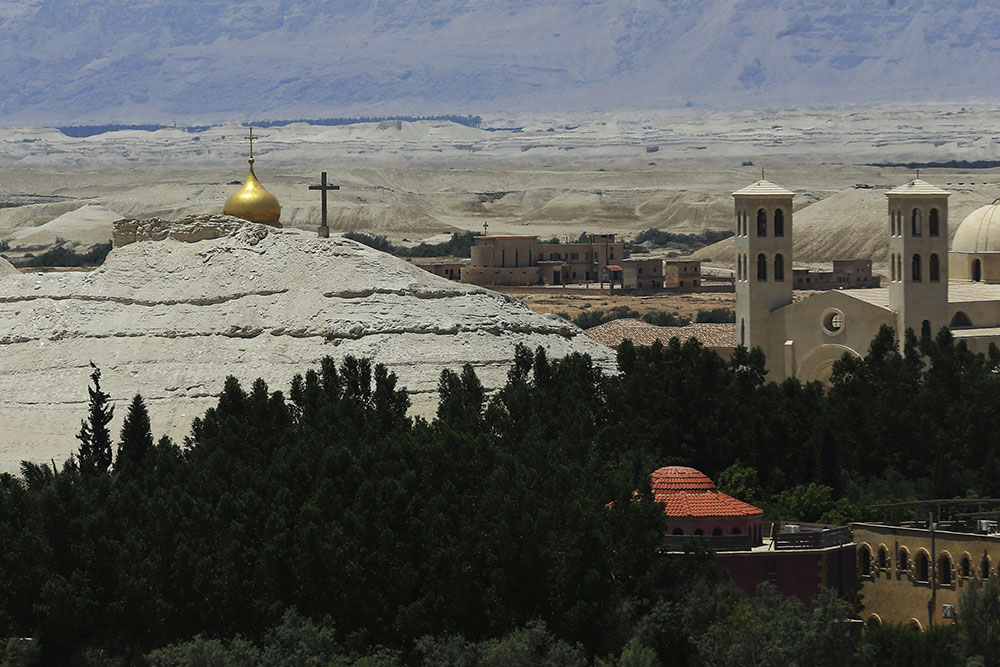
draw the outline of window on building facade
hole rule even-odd
[[[929,260],[929,280],[932,282],[940,282],[940,277],[939,260],[937,254],[931,254]]]
[[[767,215],[765,209],[759,209],[757,212],[757,237],[767,237]]]
[[[784,228],[783,213],[782,209],[777,209],[774,213],[774,237],[783,237],[784,233]]]
[[[923,320],[921,327],[921,336],[927,338],[931,337],[931,326],[929,320]]]
[[[905,572],[909,570],[910,563],[909,562],[909,555],[907,549],[904,547],[900,547],[898,554],[898,560],[897,569],[901,572]]]
[[[759,254],[757,260],[757,279],[760,283],[767,280],[767,265],[766,258],[764,254]]]
[[[972,569],[971,560],[968,555],[963,555],[960,561],[959,570],[959,576],[965,579],[972,577]]]
[[[861,577],[871,577],[871,552],[869,547],[863,544],[858,549],[858,571]]]
[[[784,281],[784,269],[783,256],[780,254],[776,254],[774,262],[774,281]]]
[[[981,561],[980,568],[980,577],[984,580],[989,578],[990,574],[990,560],[988,555],[984,555]]]
[[[942,586],[950,586],[952,583],[952,562],[950,557],[946,554],[942,554],[937,563],[937,581]]]
[[[911,270],[912,278],[912,282],[921,282],[922,279],[921,274],[921,258],[919,254],[914,254],[912,257],[911,264],[912,272]]]
[[[929,217],[928,230],[929,236],[935,237],[940,235],[939,228],[940,228],[939,213],[935,207],[929,210]]]
[[[881,570],[887,570],[889,567],[889,562],[888,551],[885,546],[880,546],[878,551],[877,562],[877,567]]]
[[[929,582],[930,574],[930,565],[929,558],[925,552],[921,551],[917,555],[914,561],[914,577],[917,582],[925,583]]]

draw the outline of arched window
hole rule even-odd
[[[935,237],[939,236],[940,223],[939,220],[939,211],[935,208],[930,208],[929,215],[928,232],[930,237]]]
[[[949,325],[950,328],[972,327],[973,325],[969,317],[963,311],[957,311],[953,317]]]
[[[868,618],[866,622],[866,627],[871,628],[882,626],[882,622],[880,618],[877,614],[871,614]]]
[[[766,258],[764,254],[759,254],[757,258],[757,281],[762,282],[767,280],[767,267]]]
[[[912,269],[912,282],[921,282],[921,259],[919,254],[914,254],[911,261]]]
[[[762,208],[757,211],[757,237],[767,237],[767,215],[765,210]]]
[[[715,536],[722,536],[723,534],[723,530],[719,527],[715,527],[714,529],[713,527],[712,535]]]
[[[740,345],[745,345],[745,319],[741,317],[740,334]]]
[[[929,278],[931,282],[940,282],[940,272],[938,255],[936,253],[932,253],[929,260]]]
[[[917,582],[925,583],[929,582],[930,574],[930,564],[928,555],[923,551],[919,551],[914,560],[914,565],[915,569],[914,573],[914,577]]]
[[[921,217],[920,210],[915,208],[912,212],[911,217],[911,228],[912,236],[917,237],[921,236]]]
[[[990,575],[991,565],[989,556],[984,554],[980,564],[980,576],[982,580],[988,579]]]
[[[894,254],[891,258],[891,278],[892,282],[896,281],[897,274],[896,269],[896,258]]]
[[[929,338],[931,335],[931,326],[929,320],[923,320],[921,327],[921,337]]]
[[[783,237],[784,233],[783,209],[776,209],[774,213],[774,237]]]
[[[732,528],[731,534],[736,535],[740,535],[741,533],[741,529],[737,526]]]
[[[939,559],[937,565],[937,581],[942,586],[950,586],[952,583],[952,562],[950,556],[945,553]]]
[[[858,550],[858,571],[862,577],[871,577],[871,553],[870,548],[866,545],[862,544]]]
[[[672,534],[681,536],[685,534],[682,528],[678,527],[673,529]]]
[[[694,531],[694,535],[701,536],[704,534],[703,530],[699,528]]]
[[[908,550],[904,547],[900,547],[898,555],[897,571],[904,572],[908,571],[910,566]]]
[[[889,562],[888,551],[884,545],[879,547],[878,554],[876,563],[879,570],[888,570],[889,566]]]
[[[774,261],[774,280],[780,282],[784,280],[784,269],[783,256],[780,254],[776,254]]]
[[[981,260],[977,258],[973,260],[972,265],[971,278],[973,282],[978,282],[982,280]]]
[[[971,560],[967,554],[962,556],[959,566],[959,576],[964,579],[971,578],[973,573],[972,569]]]

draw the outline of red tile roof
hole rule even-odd
[[[763,510],[718,491],[713,482],[706,475],[692,468],[680,466],[670,466],[657,469],[651,476],[655,502],[664,503],[666,515],[673,517],[737,517],[763,514]]]

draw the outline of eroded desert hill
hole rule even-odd
[[[364,356],[387,365],[410,392],[414,411],[428,416],[436,407],[436,389],[441,370],[471,363],[488,390],[502,386],[517,344],[545,348],[553,357],[583,351],[607,368],[613,366],[613,352],[595,343],[566,321],[533,313],[522,302],[478,287],[448,282],[398,259],[342,238],[321,239],[219,216],[196,216],[172,224],[157,220],[117,222],[115,229],[116,247],[102,267],[90,273],[16,274],[0,278],[0,424],[0,470],[14,470],[21,459],[60,460],[76,449],[75,433],[85,412],[90,361],[97,363],[122,418],[124,403],[139,391],[148,403],[155,433],[183,437],[192,419],[214,403],[227,374],[247,383],[260,376],[274,389],[286,389],[292,376],[314,367],[322,357]]]

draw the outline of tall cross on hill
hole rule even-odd
[[[329,231],[327,219],[327,192],[333,190],[339,190],[341,186],[327,183],[327,172],[323,171],[321,174],[320,184],[308,186],[310,190],[319,190],[321,193],[321,224],[318,230],[318,236],[322,238],[329,238]]]

